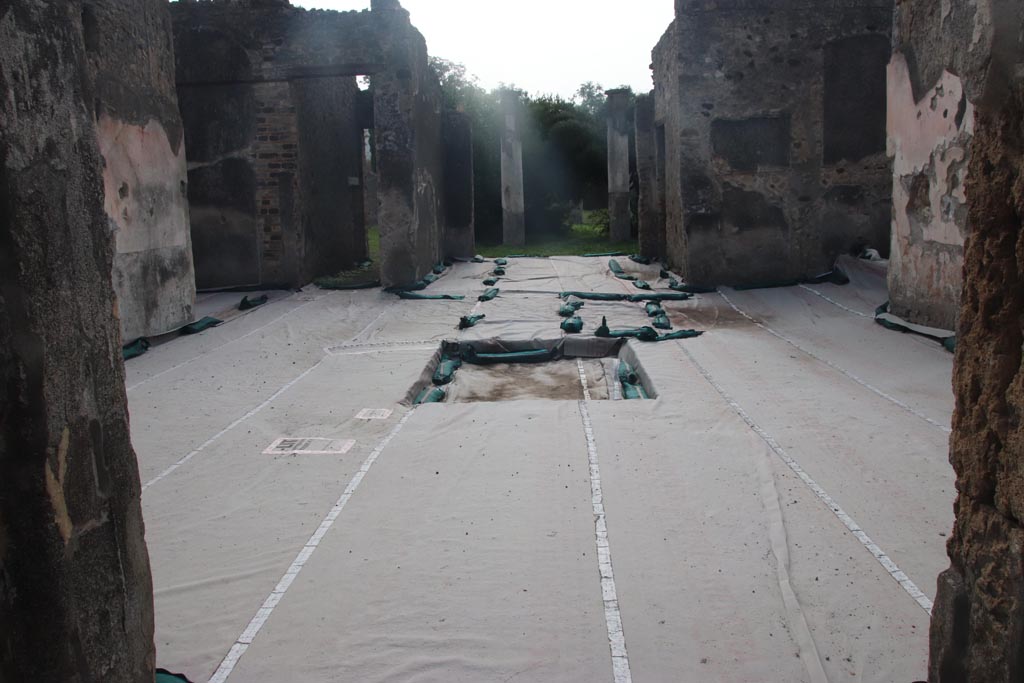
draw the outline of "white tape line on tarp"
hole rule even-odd
[[[631,683],[631,675],[614,577],[604,504],[597,448],[592,424],[587,404],[591,400],[582,363],[580,361],[579,367],[585,400],[578,402],[587,445],[592,495],[592,509],[595,527],[595,536],[607,632],[612,662],[614,683]]]
[[[316,302],[316,298],[292,309],[279,316],[259,327],[239,337],[164,370],[155,374],[132,385],[127,387],[126,391],[130,392],[162,376],[188,365],[228,346],[243,340],[259,332],[273,324],[309,305]],[[281,299],[281,301],[286,301],[290,299]],[[271,302],[269,305],[277,302]],[[228,323],[233,321],[229,320]]]
[[[898,406],[908,412],[947,433],[951,433],[951,428],[936,421],[916,410],[904,402],[882,391],[841,367],[819,356],[790,339],[770,328],[757,320],[738,307],[727,297],[725,293],[719,290],[719,294],[733,310],[744,317],[755,325],[811,357],[827,365],[868,390]]]
[[[301,550],[278,583],[232,646],[218,668],[210,678],[208,683],[224,683],[231,674],[238,663],[283,597],[341,513],[372,466],[389,443],[394,439],[415,411],[414,407],[404,416],[370,454],[350,481],[343,493]]]
[[[165,478],[184,465],[221,437],[243,422],[254,416],[285,392],[312,372],[323,363],[325,359],[321,360],[274,392],[270,397],[248,412],[208,439],[195,449],[179,460],[142,486],[142,492]]]
[[[874,557],[897,583],[930,615],[934,604],[878,545],[863,531],[858,523],[844,511],[836,501],[821,487],[810,476],[781,446],[776,440],[757,424],[743,408],[725,391],[696,358],[683,344],[676,343],[678,347],[705,379],[720,395],[731,408],[809,488],[823,502],[851,533]]]
[[[874,315],[867,314],[848,307],[818,291],[806,285],[800,284],[799,287],[821,298],[837,307],[853,314],[864,318],[873,319]]]

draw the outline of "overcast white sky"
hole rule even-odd
[[[497,87],[500,83],[513,84],[533,94],[559,94],[569,98],[584,81],[595,81],[607,88],[628,85],[641,93],[651,89],[650,52],[673,19],[673,0],[438,0],[402,0],[403,7],[410,11],[413,23],[425,36],[431,55],[463,63],[485,88]],[[292,4],[309,8],[348,10],[369,8],[369,0],[292,0]]]

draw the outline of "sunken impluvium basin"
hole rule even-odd
[[[630,345],[623,339],[566,337],[548,340],[537,339],[520,341],[497,339],[469,341],[446,341],[441,344],[405,398],[408,404],[439,403],[494,402],[516,400],[599,400],[656,398],[651,382]]]

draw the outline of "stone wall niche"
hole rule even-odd
[[[802,3],[737,0],[677,0],[676,18],[653,52],[655,153],[656,167],[666,167],[656,184],[664,189],[665,244],[669,261],[691,282],[709,285],[752,285],[782,283],[830,271],[837,256],[871,247],[887,254],[889,242],[891,171],[885,152],[885,68],[889,52],[891,5],[871,0]]]
[[[127,192],[118,200],[148,228],[170,225],[148,220],[148,206],[163,208],[174,221],[182,206],[166,185],[183,170],[175,161],[181,140],[171,116],[160,118],[161,100],[138,101],[116,86],[159,77],[168,40],[165,4],[155,0],[120,0],[108,13],[96,3],[13,0],[5,4],[0,33],[0,203],[0,382],[5,400],[0,401],[0,681],[95,681],[133,683],[154,680],[152,585],[141,512],[139,472],[130,440],[114,276],[126,252],[147,263],[142,251],[124,252],[121,236],[112,232],[110,174],[126,172]],[[103,45],[108,31],[133,43],[124,50],[152,50],[151,58],[117,66],[125,71],[113,81],[93,50]],[[115,126],[127,137],[114,156],[109,135]],[[137,43],[143,35],[160,41],[153,45]],[[107,144],[106,168],[99,144]]]

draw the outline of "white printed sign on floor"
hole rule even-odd
[[[387,419],[392,415],[393,411],[390,409],[371,409],[367,408],[362,410],[356,415],[356,419],[367,420],[380,420]]]
[[[275,440],[263,453],[267,455],[338,455],[347,453],[355,444],[355,440],[296,437],[285,437]]]

